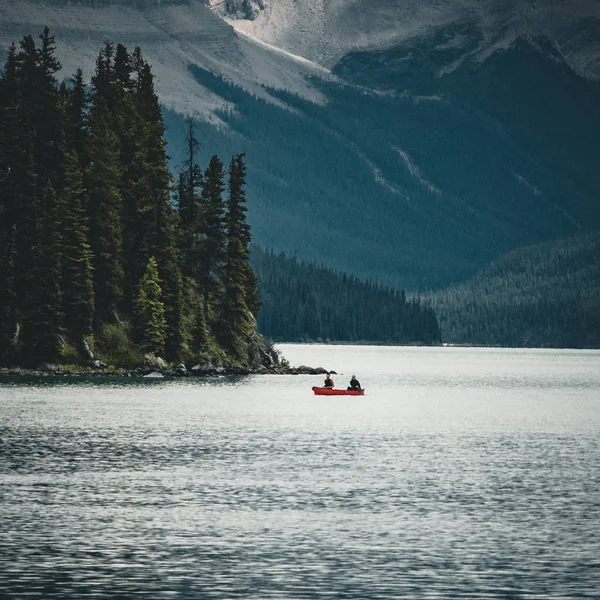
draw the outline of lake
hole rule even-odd
[[[600,597],[600,351],[285,345],[279,347],[292,364],[333,368],[336,387],[345,387],[354,372],[366,389],[365,397],[314,397],[310,386],[322,384],[322,376],[255,376],[235,378],[159,380],[46,378],[0,382],[0,598],[49,598],[348,599],[447,598],[575,599]]]

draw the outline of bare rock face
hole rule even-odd
[[[509,47],[516,39],[542,36],[558,47],[566,60],[578,73],[592,79],[600,78],[600,3],[596,0],[547,0],[543,2],[512,0],[414,0],[268,0],[264,10],[254,11],[252,17],[245,17],[242,9],[223,14],[235,27],[266,42],[331,68],[346,54],[354,50],[383,48],[411,41],[438,28],[470,26],[480,40],[474,55],[482,61],[497,49]],[[228,4],[245,4],[242,0],[230,0]],[[259,0],[249,0],[250,4],[258,4]]]
[[[266,4],[264,0],[227,0],[224,5],[224,12],[227,17],[234,19],[254,20],[259,16],[260,12],[266,8]]]
[[[36,38],[47,25],[56,39],[56,54],[63,67],[59,77],[69,78],[81,66],[88,81],[95,67],[96,59],[106,40],[124,44],[129,50],[139,45],[155,73],[157,90],[163,105],[178,112],[220,125],[219,112],[233,108],[232,104],[198,81],[190,69],[190,64],[220,76],[264,100],[279,105],[281,101],[271,96],[265,88],[284,89],[310,100],[321,101],[322,97],[311,79],[316,76],[323,76],[326,72],[320,67],[293,57],[240,34],[223,18],[224,5],[212,0],[42,0],[13,0],[0,3],[0,64],[4,62],[11,44],[30,34]],[[230,20],[256,18],[264,5],[264,0],[226,0],[231,5]]]
[[[144,361],[148,367],[154,370],[159,371],[165,370],[167,366],[164,360],[160,357],[156,357],[151,354],[146,354],[144,357]]]

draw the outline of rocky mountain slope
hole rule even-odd
[[[322,96],[308,80],[312,77],[327,74],[326,70],[305,60],[246,36],[240,35],[202,2],[195,0],[187,2],[138,2],[120,1],[73,4],[56,0],[44,3],[33,0],[14,0],[0,3],[0,52],[5,53],[8,46],[26,34],[38,35],[45,25],[49,26],[57,41],[57,54],[63,66],[62,74],[67,78],[80,66],[88,76],[92,72],[99,49],[107,39],[130,47],[141,46],[156,75],[158,92],[163,103],[176,111],[216,122],[215,111],[230,108],[224,100],[200,85],[187,68],[193,64],[218,73],[252,93],[270,102],[280,103],[266,91],[265,86],[288,89],[311,101],[322,102]]]
[[[431,0],[296,0],[244,0],[240,2],[209,0],[219,12],[230,19],[236,28],[251,33],[259,38],[328,66],[333,66],[348,52],[386,47],[407,42],[439,28],[466,26],[478,32],[479,42],[468,55],[484,61],[494,50],[509,47],[516,39],[542,36],[558,49],[568,64],[581,74],[595,78],[600,77],[600,4],[595,0],[449,0],[442,2]],[[252,9],[242,11],[242,6]]]

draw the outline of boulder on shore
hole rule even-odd
[[[164,360],[160,357],[156,357],[151,354],[147,354],[143,357],[147,366],[154,370],[159,371],[166,370],[167,366]]]

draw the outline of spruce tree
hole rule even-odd
[[[16,255],[14,242],[15,234],[14,230],[7,232],[2,232],[2,238],[0,241],[0,364],[10,362],[16,358],[13,354],[12,342],[16,331],[17,320],[16,315],[16,299],[14,281],[15,257]]]
[[[90,136],[88,146],[90,165],[85,175],[84,183],[87,190],[86,202],[90,220],[90,243],[93,255],[95,310],[97,324],[114,320],[114,313],[119,308],[123,295],[123,279],[124,275],[121,259],[122,237],[121,224],[122,200],[119,188],[120,174],[118,138],[110,126],[111,119],[104,102],[100,101],[96,106],[92,106],[90,117]]]
[[[198,143],[194,135],[193,121],[189,119],[188,124],[188,130],[186,136],[186,158],[180,171],[177,189],[178,211],[178,245],[183,275],[187,277],[198,278],[198,256],[197,247],[202,225],[201,212],[200,188],[203,180],[201,169],[197,163]]]
[[[225,220],[227,237],[225,262],[222,272],[222,282],[224,290],[219,327],[220,340],[227,350],[231,352],[238,358],[243,358],[244,344],[244,338],[252,333],[252,324],[249,317],[249,309],[246,303],[247,292],[246,288],[248,267],[248,246],[250,242],[250,228],[246,221],[245,193],[244,188],[246,171],[244,161],[244,155],[240,154],[232,158],[229,169],[229,193]]]
[[[149,65],[145,62],[139,69],[135,95],[137,111],[144,125],[142,142],[143,172],[136,185],[138,197],[140,201],[138,208],[141,217],[138,225],[141,242],[139,250],[142,255],[155,257],[161,281],[167,326],[167,335],[165,345],[166,356],[170,360],[175,360],[179,355],[182,344],[182,280],[175,241],[175,217],[170,197],[171,176],[167,164],[166,143],[163,137],[164,129],[162,114],[154,86],[154,79]]]
[[[0,78],[0,362],[8,362],[11,352],[11,340],[16,328],[16,300],[14,278],[15,261],[16,257],[15,245],[16,223],[18,212],[18,196],[13,184],[15,160],[11,144],[18,142],[19,132],[18,86],[17,79],[16,48],[13,43],[9,51],[3,74]]]
[[[25,36],[20,44],[21,49],[17,56],[20,66],[21,98],[31,129],[40,194],[49,180],[57,190],[62,184],[62,176],[64,152],[64,122],[56,76],[61,67],[55,56],[55,42],[47,27],[40,36],[41,43],[38,49],[32,36]]]
[[[70,152],[75,152],[81,169],[84,170],[87,166],[87,161],[86,148],[88,139],[87,116],[88,95],[85,86],[82,69],[78,69],[71,80],[71,88],[67,91],[66,108],[66,135],[67,147]]]
[[[12,163],[10,173],[5,182],[10,185],[3,186],[4,196],[8,207],[12,229],[15,255],[14,260],[14,291],[16,298],[16,315],[19,323],[23,323],[35,308],[37,285],[35,272],[36,262],[35,248],[37,244],[38,228],[38,220],[42,216],[38,196],[33,144],[30,134],[30,127],[23,113],[17,108],[6,139],[12,139]]]
[[[92,253],[89,241],[89,232],[87,218],[82,206],[84,194],[83,180],[76,152],[71,152],[66,155],[65,170],[65,182],[62,194],[63,224],[62,255],[63,253],[62,276],[63,303],[65,318],[65,327],[68,334],[80,343],[83,337],[92,333],[94,313],[93,279],[92,272]]]
[[[121,173],[119,188],[123,199],[122,225],[123,233],[123,265],[125,273],[124,284],[124,308],[131,311],[136,293],[135,283],[139,280],[144,270],[148,252],[144,247],[143,224],[144,217],[143,212],[145,187],[139,184],[144,177],[145,166],[144,145],[145,141],[144,130],[145,125],[139,113],[135,94],[137,83],[137,74],[134,69],[132,57],[123,44],[117,44],[114,61],[114,101],[112,107],[114,130],[119,140]]]
[[[57,361],[60,357],[62,349],[62,328],[61,292],[59,283],[61,279],[61,255],[60,210],[56,192],[49,182],[43,190],[40,206],[40,217],[37,224],[36,241],[34,249],[35,260],[33,273],[35,277],[35,291],[31,310],[24,327],[24,335],[28,359],[34,364],[44,361]]]
[[[167,335],[167,324],[165,318],[165,309],[162,299],[162,293],[156,260],[152,256],[148,261],[145,272],[139,284],[136,302],[136,310],[138,334],[143,351],[159,356],[163,354]]]
[[[220,277],[225,258],[225,202],[223,196],[225,189],[225,176],[221,160],[214,154],[205,172],[201,195],[202,201],[201,230],[202,237],[198,240],[196,254],[196,269],[194,274],[198,281],[203,298],[205,322],[209,323],[209,300],[211,296],[217,298],[220,288]]]

